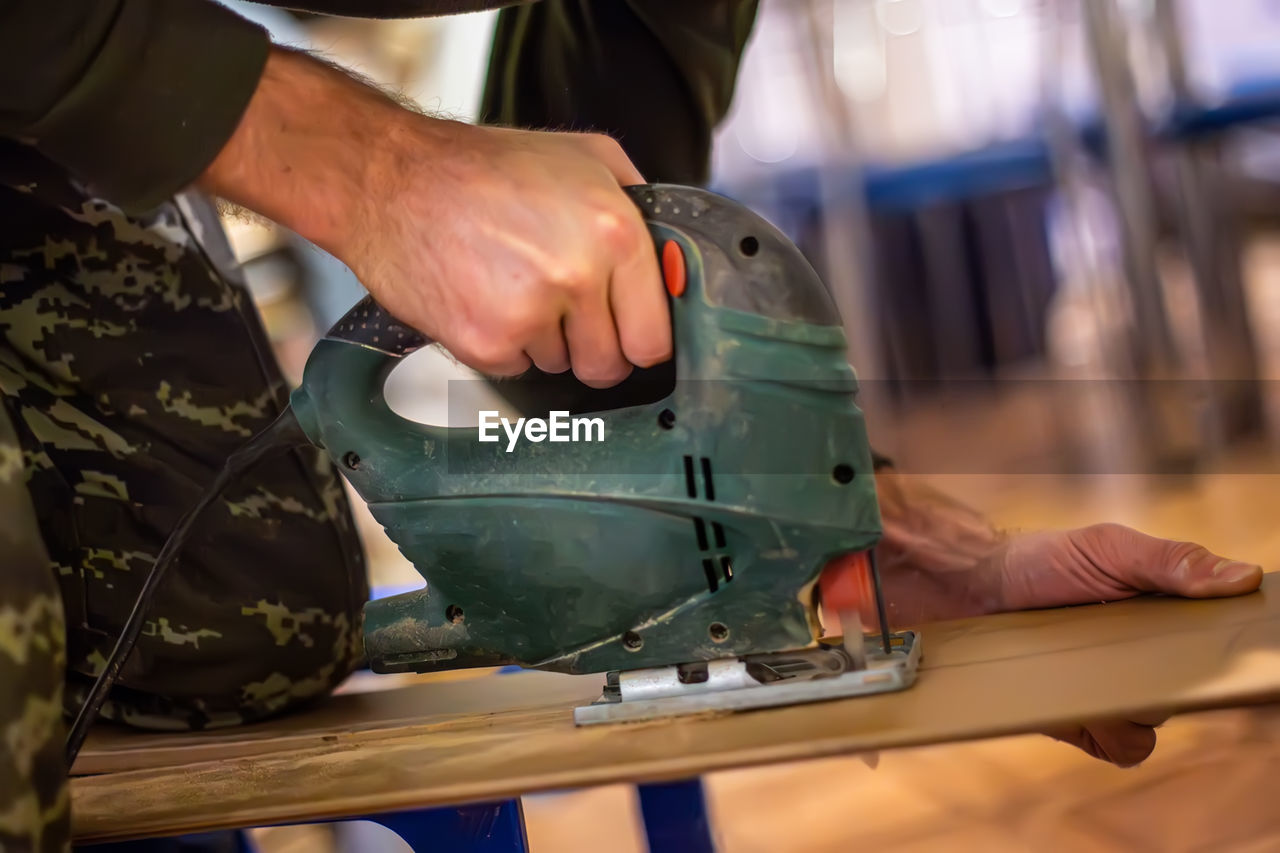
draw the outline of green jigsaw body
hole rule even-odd
[[[683,252],[688,287],[671,301],[675,349],[675,384],[659,399],[599,412],[604,440],[571,442],[480,442],[478,428],[452,428],[411,422],[392,412],[383,395],[384,382],[403,355],[426,342],[366,299],[315,347],[291,404],[309,439],[329,453],[427,584],[423,589],[366,604],[365,648],[374,671],[423,671],[508,664],[573,673],[640,668],[811,647],[819,634],[814,587],[824,564],[840,554],[872,548],[881,533],[871,460],[843,331],[825,290],[793,245],[760,218],[722,197],[686,187],[651,186],[632,189],[659,249],[674,240]]]

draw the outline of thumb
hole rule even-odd
[[[1154,727],[1123,719],[1096,720],[1086,724],[1065,725],[1046,729],[1041,732],[1053,739],[1071,744],[1094,757],[1121,767],[1132,767],[1144,761],[1154,750],[1156,743],[1156,733]]]
[[[1263,573],[1261,566],[1222,557],[1195,543],[1160,539],[1117,524],[1099,524],[1069,533],[1071,541],[1099,569],[1121,583],[1140,591],[1159,592],[1193,598],[1227,597],[1252,592],[1260,586]]]

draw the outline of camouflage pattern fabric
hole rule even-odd
[[[69,800],[62,754],[65,731],[62,716],[63,672],[65,665],[65,629],[57,582],[49,570],[49,559],[41,542],[25,484],[23,453],[6,413],[0,409],[0,851],[66,850],[69,836]]]
[[[44,750],[45,740],[62,742],[61,724],[49,710],[61,698],[70,713],[105,660],[146,574],[172,526],[213,477],[227,455],[281,412],[288,393],[247,292],[229,262],[231,252],[207,202],[183,196],[139,220],[85,194],[31,149],[0,139],[0,395],[9,431],[0,433],[0,544],[0,585],[0,722],[5,764],[14,763],[26,776],[5,775],[3,784],[38,778],[42,785],[0,794],[0,840],[9,832],[36,838],[38,822],[65,821],[65,793],[43,784],[64,775],[58,749]],[[102,714],[141,727],[177,729],[231,724],[264,717],[327,694],[361,658],[359,614],[368,593],[361,552],[339,477],[321,455],[307,448],[263,462],[197,524],[191,543],[162,586],[137,646]],[[66,690],[62,697],[64,613]]]
[[[180,197],[141,218],[128,218],[106,201],[90,198],[59,169],[25,146],[0,138],[0,740],[0,851],[61,850],[69,844],[59,702],[73,711],[110,650],[146,572],[182,511],[194,502],[229,452],[266,425],[286,405],[286,389],[211,209],[195,197]],[[326,694],[360,660],[360,609],[367,595],[362,558],[339,479],[320,454],[307,450],[264,462],[202,519],[186,552],[165,580],[133,655],[102,713],[109,718],[151,728],[204,727],[258,719]],[[693,5],[672,0],[551,0],[503,11],[497,28],[482,112],[488,120],[534,127],[593,128],[615,133],[649,179],[696,183],[706,179],[711,131],[726,110],[757,0],[721,0]]]

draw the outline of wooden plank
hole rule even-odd
[[[746,713],[611,727],[576,729],[568,709],[597,692],[601,680],[531,673],[413,686],[336,700],[315,711],[245,729],[189,735],[95,735],[76,771],[98,773],[73,779],[74,832],[83,842],[340,816],[488,799],[537,791],[608,783],[685,777],[720,768],[1033,731],[1060,723],[1105,716],[1238,705],[1280,697],[1280,578],[1269,575],[1260,593],[1238,599],[1200,602],[1153,598],[1111,604],[987,617],[929,626],[924,636],[925,666],[917,685],[905,693]]]
[[[262,723],[203,732],[144,733],[122,726],[99,726],[92,731],[73,769],[73,777],[160,767],[324,746],[343,736],[451,730],[490,725],[492,716],[501,713],[506,721],[527,712],[549,709],[557,711],[593,701],[600,693],[604,676],[578,677],[547,673],[529,673],[491,678],[493,670],[475,670],[470,678],[459,679],[451,673],[433,676],[356,676],[367,682],[360,692],[340,694],[315,708]]]

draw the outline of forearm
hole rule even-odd
[[[877,549],[891,621],[895,626],[995,611],[1001,606],[1000,561],[991,559],[1009,539],[980,513],[930,486],[918,476],[900,474],[891,467],[880,468],[875,475],[884,535]]]
[[[572,366],[580,381],[602,385],[616,384],[632,370],[670,358],[670,319],[651,239],[637,207],[619,187],[643,182],[614,140],[599,135],[544,133],[481,127],[421,115],[344,73],[307,56],[275,49],[240,124],[198,183],[201,187],[286,225],[346,263],[385,311],[445,347],[464,364],[491,376],[519,375],[535,363],[556,373]]]
[[[901,553],[916,559],[924,558],[943,568],[966,569],[987,555],[1006,538],[985,516],[933,487],[917,476],[901,474],[889,466],[876,471],[876,484],[884,531],[884,545],[895,553]]]
[[[441,147],[455,123],[413,115],[383,93],[306,54],[273,47],[256,90],[234,134],[197,182],[202,189],[277,221],[340,257],[370,221],[369,202],[396,180],[393,152],[399,136],[409,132],[409,121],[424,163],[430,160],[433,127]]]

